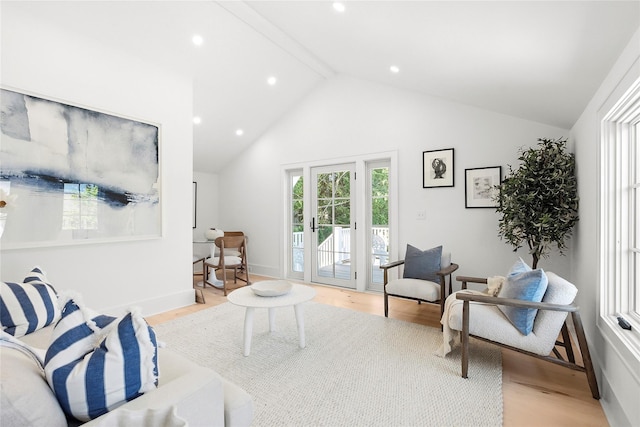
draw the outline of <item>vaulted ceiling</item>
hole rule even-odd
[[[23,2],[19,5],[48,21],[112,47],[127,50],[141,58],[194,79],[194,114],[202,119],[194,128],[194,170],[217,172],[326,79],[342,74],[568,129],[579,116],[640,23],[640,1],[345,1],[342,13],[335,9],[332,1],[151,1],[89,2],[67,1]],[[201,35],[202,46],[193,45],[192,36]],[[267,84],[268,77],[276,77],[275,85]],[[400,72],[389,71],[395,65]]]

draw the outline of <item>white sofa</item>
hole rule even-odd
[[[252,398],[242,389],[219,376],[215,371],[198,365],[166,348],[158,348],[159,382],[158,387],[102,416],[84,424],[85,426],[152,425],[176,426],[180,425],[199,426],[249,426],[252,422],[254,410]],[[32,358],[19,350],[0,346],[0,383],[1,399],[0,403],[2,426],[38,426],[77,425],[76,421],[69,422],[65,417],[45,379],[44,375]],[[48,345],[53,326],[49,326],[19,339],[35,349],[45,349]]]

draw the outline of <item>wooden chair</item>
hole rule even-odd
[[[384,272],[384,315],[388,318],[388,309],[389,305],[388,300],[389,296],[404,298],[418,301],[418,303],[424,302],[428,303],[439,304],[441,315],[444,309],[444,302],[447,296],[451,294],[452,290],[452,283],[451,274],[459,268],[458,264],[451,263],[451,254],[443,252],[441,256],[440,271],[431,272],[439,278],[439,283],[434,282],[427,280],[408,278],[403,278],[395,279],[390,281],[388,275],[388,270],[404,264],[406,260],[399,260],[379,266]],[[448,289],[446,285],[448,275]]]
[[[246,263],[246,257],[243,248],[236,248],[228,247],[226,251],[227,255],[231,255],[240,257],[243,261],[242,265],[244,266]],[[245,234],[241,231],[224,231],[224,236],[227,237],[236,236],[240,236],[245,237],[245,246],[247,241]],[[241,267],[240,270],[244,272],[244,267]]]
[[[212,256],[206,259],[204,263],[205,273],[205,283],[215,287],[215,286],[209,279],[212,269],[215,278],[216,271],[221,271],[222,275],[222,287],[225,297],[227,294],[227,271],[232,269],[233,273],[234,284],[239,279],[250,285],[250,279],[247,264],[246,238],[243,236],[224,236],[218,238],[214,241],[216,250]],[[224,250],[229,247],[233,254],[237,249],[243,256],[230,255]],[[240,269],[244,270],[245,278],[238,275]]]
[[[598,387],[578,307],[574,302],[578,290],[575,286],[552,272],[547,272],[548,285],[541,303],[483,295],[456,293],[456,297],[462,304],[451,305],[447,314],[449,328],[461,332],[462,352],[462,378],[468,378],[469,342],[470,336],[493,344],[585,373],[594,399],[600,399]],[[533,331],[526,336],[517,330],[498,308],[497,305],[534,309],[538,310],[534,322]],[[582,357],[582,366],[577,363],[572,342],[567,324],[568,313],[571,313],[578,346]],[[487,279],[473,277],[457,276],[466,289],[467,283],[487,283]],[[564,358],[557,347],[563,348],[565,353]]]

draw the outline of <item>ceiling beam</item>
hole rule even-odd
[[[313,71],[326,79],[333,76],[337,73],[329,66],[279,28],[265,18],[244,1],[216,1],[217,4],[259,33]]]

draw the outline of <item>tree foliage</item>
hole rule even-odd
[[[350,202],[351,190],[351,175],[349,171],[334,172],[318,174],[317,187],[317,210],[315,214],[319,237],[319,242],[323,241],[333,233],[333,226],[349,227],[351,223],[351,207]],[[372,222],[373,226],[388,226],[388,202],[389,172],[387,167],[371,169],[371,178]],[[292,183],[292,223],[294,232],[300,232],[304,230],[304,185],[302,176],[298,176]]]
[[[578,219],[578,206],[577,179],[575,175],[575,158],[573,154],[566,151],[566,138],[550,139],[542,138],[535,148],[523,149],[519,158],[521,164],[516,171],[509,165],[509,173],[499,187],[497,198],[500,206],[495,210],[502,215],[499,221],[499,236],[513,246],[515,252],[526,243],[533,258],[533,268],[537,268],[537,264],[540,258],[547,257],[553,244],[557,245],[560,255],[566,247],[566,240],[571,236],[572,230]]]
[[[379,226],[386,227],[389,223],[389,209],[388,205],[389,181],[389,171],[387,167],[373,168],[371,178],[372,178],[371,185],[372,194],[371,195],[371,210],[372,226]]]

